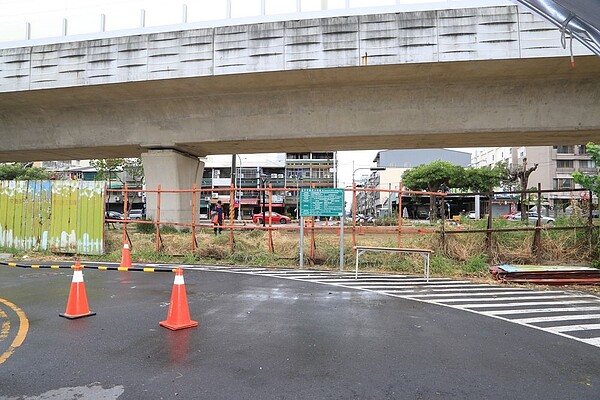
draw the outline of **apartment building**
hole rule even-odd
[[[537,169],[530,174],[528,187],[536,187],[540,182],[542,190],[574,189],[581,187],[574,182],[572,176],[573,172],[579,171],[585,174],[598,174],[598,167],[587,153],[585,145],[566,145],[564,146],[544,146],[487,148],[477,149],[473,156],[473,166],[479,167],[493,165],[498,162],[502,161],[506,162],[509,168],[515,168],[523,165],[525,159],[528,167],[538,164]],[[547,198],[549,205],[560,212],[577,200],[579,196],[587,196],[583,193],[575,193],[566,191],[548,194]]]
[[[447,149],[412,149],[410,150],[387,150],[378,152],[373,161],[378,168],[383,168],[384,170],[373,172],[369,175],[363,175],[357,182],[358,186],[388,190],[398,190],[403,173],[408,169],[439,160],[466,167],[471,163],[471,153]],[[391,214],[395,209],[398,198],[397,193],[389,192],[358,191],[356,200],[358,212],[367,215],[378,216]]]
[[[298,189],[305,187],[335,187],[336,176],[335,172],[336,160],[336,152],[304,152],[302,153],[274,153],[258,155],[238,155],[235,174],[235,186],[242,189],[235,193],[236,218],[245,219],[251,218],[252,214],[260,212],[263,203],[262,188],[270,186],[275,189],[272,194],[271,203],[274,211],[294,217],[298,217]],[[220,199],[228,211],[230,206],[230,189],[232,181],[232,155],[207,157],[202,181],[202,189],[215,189],[210,192],[210,196],[206,195],[201,199],[201,210],[206,213],[211,204]],[[263,205],[268,206],[270,200],[265,196]]]

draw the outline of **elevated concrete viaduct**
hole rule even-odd
[[[275,72],[137,82],[4,93],[0,94],[0,108],[3,136],[0,161],[76,159],[139,156],[147,150],[169,148],[195,156],[244,152],[453,147],[576,144],[599,137],[600,57],[578,57],[575,70],[564,58],[527,59],[353,67]]]
[[[487,8],[297,21],[195,31],[185,31],[0,50],[0,66],[3,76],[0,86],[0,161],[79,159],[142,156],[149,189],[160,183],[164,189],[189,188],[201,180],[203,165],[197,158],[209,154],[396,148],[421,148],[577,144],[600,140],[600,59],[581,49],[574,69],[562,49],[547,36],[557,29],[512,6]],[[179,198],[160,212],[165,219],[178,220],[190,206]],[[154,198],[150,197],[148,208],[152,211]]]

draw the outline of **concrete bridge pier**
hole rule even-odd
[[[200,189],[203,174],[204,164],[199,158],[171,149],[155,149],[141,154],[147,190],[156,190],[160,184],[162,190],[176,190],[191,189],[195,183]],[[192,193],[161,193],[160,202],[160,220],[164,222],[174,222],[191,223],[192,209]],[[147,218],[155,220],[158,196],[156,192],[147,192],[146,200],[147,210]],[[197,211],[199,208],[199,195],[197,201]]]

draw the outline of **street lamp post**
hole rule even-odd
[[[266,199],[266,183],[267,177],[266,175],[262,173],[262,169],[261,168],[260,180],[261,186],[263,190],[262,191],[262,200],[261,204],[262,216],[262,224],[264,228],[266,225],[265,205]]]
[[[295,176],[296,184],[296,220],[300,219],[299,218],[299,197],[300,199],[299,192],[299,186],[300,176],[297,172],[294,176]]]
[[[352,185],[354,189],[355,183],[355,173],[360,170],[380,171],[383,171],[387,169],[384,167],[361,167],[354,169],[352,175]],[[367,197],[369,196],[365,196],[365,213],[369,206],[367,203]],[[355,216],[352,217],[355,218]]]
[[[241,188],[242,184],[242,161],[241,156],[237,155],[237,156],[239,160],[239,164],[237,176],[239,184],[238,187],[238,217],[238,221],[242,221],[242,215],[241,204],[242,192]]]
[[[355,182],[355,173],[360,170],[367,170],[367,169],[371,171],[383,171],[387,169],[384,167],[362,167],[354,169],[352,176],[352,181],[353,185]]]

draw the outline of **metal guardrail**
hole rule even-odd
[[[440,0],[427,2],[411,0],[372,0],[366,3],[354,0],[334,1],[320,0],[318,9],[310,8],[305,0],[296,0],[292,7],[282,9],[276,0],[262,0],[258,3],[240,2],[235,3],[230,0],[223,0],[219,6],[212,5],[213,14],[207,11],[207,6],[199,2],[181,6],[180,20],[169,19],[162,5],[150,5],[145,9],[127,9],[125,0],[108,8],[90,7],[84,5],[67,10],[62,7],[36,9],[28,13],[20,11],[27,5],[21,4],[18,12],[14,11],[12,17],[9,9],[5,11],[5,16],[0,18],[0,48],[9,48],[61,43],[73,41],[86,40],[188,29],[193,29],[281,21],[383,13],[514,5],[510,0]],[[97,26],[99,31],[89,32],[90,26]],[[72,28],[73,26],[80,27],[78,32]],[[39,35],[35,32],[48,32]],[[84,11],[76,15],[78,10]],[[111,25],[118,27],[110,29]],[[194,21],[196,15],[200,16]]]
[[[353,246],[356,253],[355,261],[356,265],[355,275],[355,279],[359,279],[358,278],[359,256],[367,251],[382,252],[409,253],[419,254],[423,257],[424,265],[424,277],[427,283],[429,282],[430,274],[430,256],[433,252],[433,250],[427,249],[401,248],[382,247],[364,246]]]

